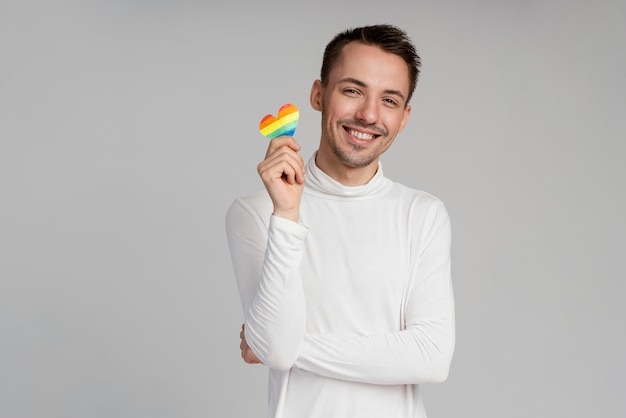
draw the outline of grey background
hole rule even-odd
[[[320,116],[308,106],[309,87],[317,76],[324,44],[337,32],[350,26],[390,22],[407,30],[418,46],[424,65],[408,127],[382,160],[388,177],[434,194],[445,201],[453,222],[453,268],[457,307],[458,344],[449,381],[425,388],[429,417],[622,417],[626,412],[624,309],[625,149],[626,3],[619,1],[320,1],[301,4],[272,2],[128,1],[1,1],[0,6],[0,417],[264,417],[266,370],[240,362],[238,334],[242,316],[225,240],[223,215],[234,197],[261,188],[255,169],[267,145],[256,129],[261,116],[290,101],[302,109],[297,136],[307,158],[318,145]]]

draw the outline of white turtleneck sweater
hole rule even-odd
[[[226,221],[228,239],[246,324],[246,341],[257,356],[270,369],[268,417],[283,418],[385,417],[419,418],[426,417],[418,384],[446,380],[454,348],[454,304],[450,273],[450,222],[443,204],[431,195],[404,187],[385,178],[380,164],[376,175],[364,186],[347,187],[330,178],[315,165],[313,156],[308,162],[299,223],[272,216],[273,205],[266,191],[238,199],[230,206]]]

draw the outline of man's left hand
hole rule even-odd
[[[242,329],[240,333],[241,344],[240,342],[241,355],[244,361],[249,364],[260,364],[262,363],[249,347],[245,339],[245,324],[242,324]]]

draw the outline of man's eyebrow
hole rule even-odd
[[[351,77],[340,79],[338,83],[349,83],[354,84],[360,87],[366,88],[367,84],[360,80]],[[405,96],[398,90],[391,89],[387,89],[383,91],[386,94],[395,95],[399,97],[404,101],[405,101]]]
[[[361,87],[367,87],[367,85],[363,82],[359,80],[349,77],[339,80],[339,83],[348,83],[355,84]]]

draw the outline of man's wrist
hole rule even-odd
[[[278,217],[286,219],[297,223],[299,220],[299,207],[298,209],[288,210],[287,211],[283,210],[279,210],[275,209],[272,215]]]

